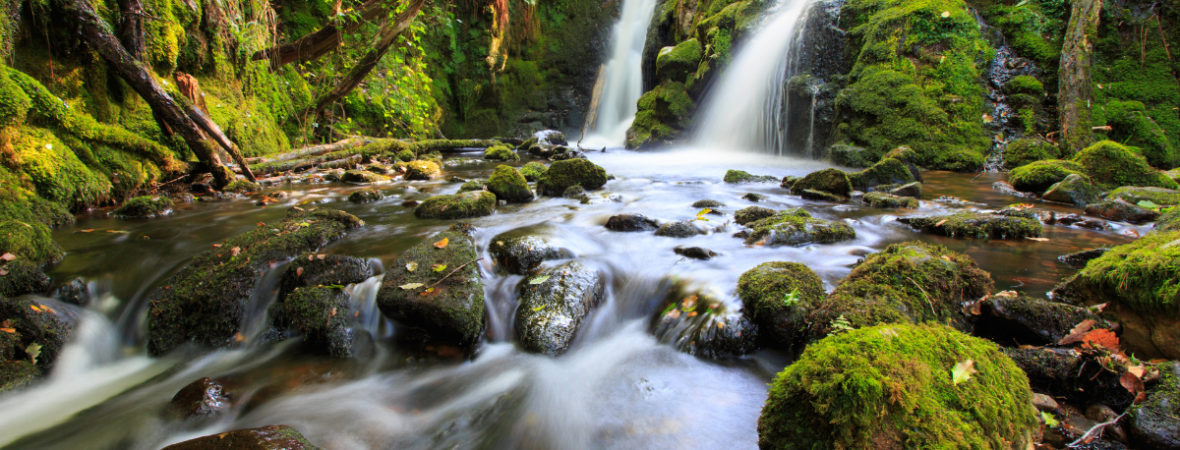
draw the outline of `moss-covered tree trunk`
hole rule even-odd
[[[1061,147],[1071,153],[1075,153],[1086,147],[1091,141],[1090,103],[1092,99],[1091,76],[1091,62],[1094,42],[1097,37],[1097,30],[1102,0],[1073,0],[1070,19],[1065,34],[1059,71],[1058,113],[1061,130]]]

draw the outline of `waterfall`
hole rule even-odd
[[[637,102],[643,91],[641,63],[646,34],[655,6],[656,0],[623,0],[622,14],[612,31],[610,59],[599,72],[599,78],[595,88],[595,101],[596,107],[586,125],[589,131],[586,136],[588,145],[605,145],[620,146],[624,143],[627,131],[637,112]]]
[[[813,0],[783,0],[771,17],[741,46],[731,64],[725,69],[717,83],[708,93],[704,101],[699,126],[694,139],[695,145],[703,147],[736,150],[760,150],[782,155],[786,149],[787,115],[790,111],[786,94],[786,80],[801,72],[800,48],[809,15],[817,2]]]

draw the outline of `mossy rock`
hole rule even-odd
[[[225,186],[222,190],[224,192],[244,193],[255,192],[262,190],[259,184],[245,179],[238,179]]]
[[[350,284],[361,283],[373,275],[373,270],[367,260],[351,256],[317,253],[310,253],[293,258],[279,281],[278,299],[281,301],[287,294],[301,287],[332,286],[345,286]]]
[[[1085,175],[1085,167],[1078,162],[1065,160],[1046,160],[1031,163],[1012,169],[1009,175],[1008,180],[1014,188],[1026,192],[1042,193],[1051,186],[1063,180],[1071,174]]]
[[[13,220],[0,219],[0,254],[11,253],[20,260],[26,260],[37,266],[60,263],[66,253],[52,238],[51,230],[43,224],[35,222],[29,223]]]
[[[480,191],[485,190],[487,185],[486,181],[482,180],[473,180],[465,182],[459,189],[459,192]]]
[[[940,325],[889,324],[841,333],[809,346],[799,359],[775,377],[758,423],[759,448],[780,450],[829,449],[963,449],[1022,450],[1032,447],[1037,424],[1028,378],[995,344]],[[975,369],[965,380],[954,379],[952,369],[965,362]]]
[[[868,167],[874,163],[873,155],[869,155],[865,148],[841,143],[831,145],[828,149],[829,158],[832,163],[840,166],[857,168],[862,167]]]
[[[808,200],[821,201],[837,203],[841,203],[847,200],[847,198],[826,192],[809,189],[805,189],[799,194],[803,199]],[[759,195],[757,194],[747,194],[750,195]],[[760,200],[764,199],[764,197],[758,199]]]
[[[869,255],[847,276],[825,300],[815,307],[808,317],[810,339],[821,339],[835,329],[835,324],[842,316],[850,327],[863,327],[886,323],[920,323],[931,321],[949,325],[964,331],[969,330],[969,325],[960,310],[962,302],[975,300],[989,294],[994,286],[989,274],[981,269],[970,257],[949,250],[941,246],[914,241],[890,245],[880,252]]]
[[[797,344],[800,340],[800,331],[804,329],[807,312],[815,305],[822,301],[825,295],[822,279],[811,269],[803,264],[791,262],[765,262],[743,273],[738,280],[738,295],[743,303],[743,314],[759,326],[760,333],[779,345],[790,346]]]
[[[537,183],[537,189],[540,194],[559,198],[570,186],[579,185],[588,190],[598,189],[605,185],[607,181],[606,170],[584,158],[555,161]]]
[[[684,83],[665,81],[641,96],[637,103],[638,109],[634,120],[626,135],[626,149],[647,149],[671,143],[689,125],[696,107],[693,98],[687,91]]]
[[[1155,220],[1160,216],[1159,212],[1152,209],[1145,208],[1125,201],[1121,199],[1116,199],[1088,205],[1085,209],[1085,213],[1089,215],[1098,216],[1110,220],[1137,224],[1150,222]]]
[[[512,149],[505,145],[496,145],[485,150],[484,157],[485,160],[494,161],[516,161],[520,160],[520,156]]]
[[[1159,381],[1147,393],[1146,400],[1129,408],[1127,413],[1132,441],[1141,448],[1156,449],[1180,449],[1180,438],[1175,430],[1180,430],[1180,362],[1172,361],[1158,365],[1160,373]]]
[[[415,160],[415,155],[411,150],[407,149],[403,149],[396,154],[396,159],[402,162],[409,162]]]
[[[1,343],[0,352],[9,358],[0,358],[0,361],[9,360],[19,360],[34,361],[27,352],[32,344],[37,344],[40,348],[35,364],[39,374],[47,374],[54,366],[63,349],[69,341],[78,320],[77,313],[73,307],[50,300],[41,300],[28,296],[16,298],[0,297],[0,321],[7,321],[15,333],[1,332],[7,335]]]
[[[1125,186],[1155,186],[1171,189],[1180,189],[1180,184],[1150,166],[1146,160],[1121,144],[1113,141],[1101,141],[1086,148],[1077,154],[1073,159],[1084,167],[1085,173],[1095,182],[1099,184],[1114,187]]]
[[[584,203],[587,203],[589,201],[589,197],[584,188],[578,185],[568,187],[562,195],[562,198],[571,199],[575,199],[580,200]]]
[[[1136,153],[1142,155],[1151,166],[1167,170],[1180,165],[1180,152],[1174,142],[1169,139],[1164,128],[1150,116],[1144,104],[1137,101],[1122,101],[1112,100],[1105,105],[1105,123],[1113,128],[1108,134],[1110,139],[1135,149]]]
[[[511,230],[497,235],[493,237],[488,247],[488,251],[495,260],[497,269],[510,274],[525,275],[538,268],[544,261],[557,259],[572,258],[574,253],[566,249],[558,247],[550,243],[553,230],[547,226],[531,226]]]
[[[124,219],[139,219],[159,217],[167,214],[171,212],[172,202],[169,198],[165,197],[139,196],[129,200],[111,212],[112,216]]]
[[[794,183],[791,187],[791,193],[798,195],[808,189],[826,192],[843,197],[848,197],[853,188],[850,180],[847,174],[835,168],[830,168],[811,173]]]
[[[702,199],[704,200],[699,200],[690,205],[695,208],[712,208],[725,207],[726,205],[720,201],[709,199]]]
[[[920,207],[920,202],[916,199],[909,197],[903,197],[877,192],[870,192],[863,195],[863,202],[875,208],[908,208],[915,209]]]
[[[406,163],[406,169],[405,180],[429,180],[441,174],[441,170],[438,163],[431,161],[411,161]]]
[[[682,279],[671,279],[663,281],[658,291],[662,297],[651,319],[649,328],[653,336],[661,343],[670,345],[682,352],[702,358],[717,359],[737,357],[753,353],[759,349],[760,329],[722,294],[709,286]]]
[[[1161,232],[1180,231],[1180,207],[1175,207],[1168,210],[1159,217],[1156,222],[1154,228],[1154,232]]]
[[[890,158],[885,158],[865,170],[848,175],[849,180],[854,188],[863,190],[881,185],[901,185],[921,180],[918,175],[916,166],[912,168],[898,159]]]
[[[421,219],[442,219],[446,220],[478,217],[490,215],[494,212],[497,204],[496,194],[486,191],[468,191],[450,195],[442,195],[431,197],[423,201],[416,207],[414,212],[415,216]]]
[[[1043,231],[1042,225],[1039,221],[1022,217],[1016,217],[967,211],[952,214],[899,218],[898,221],[924,232],[957,238],[996,239],[1022,239],[1030,237],[1040,237]]]
[[[923,194],[923,187],[921,182],[912,182],[887,191],[892,195],[903,197],[908,197],[916,199],[922,198]]]
[[[826,244],[850,240],[856,237],[855,229],[841,221],[831,221],[812,217],[809,213],[801,208],[795,208],[778,212],[774,216],[758,220],[747,225],[751,229],[745,241],[747,245],[779,246],[784,245],[794,246],[808,244]]]
[[[343,211],[306,211],[293,207],[283,219],[228,239],[221,246],[202,253],[148,295],[150,307],[148,314],[148,350],[153,355],[161,355],[187,343],[213,347],[227,347],[235,343],[234,336],[239,332],[254,287],[269,269],[271,261],[282,261],[319,248],[344,235],[347,230],[363,226],[363,221]]]
[[[532,182],[536,182],[540,180],[548,170],[548,168],[539,162],[534,161],[526,164],[520,169],[520,173],[524,176],[527,181]]]
[[[1138,204],[1143,201],[1148,201],[1163,206],[1167,206],[1180,205],[1180,191],[1176,190],[1157,187],[1129,187],[1121,187],[1111,192],[1107,198],[1114,199],[1121,199],[1133,204]]]
[[[1009,142],[1004,151],[1004,167],[1010,170],[1018,167],[1027,165],[1038,161],[1054,159],[1059,153],[1059,149],[1049,142],[1039,139],[1020,139]]]
[[[659,222],[640,214],[620,214],[610,217],[604,226],[611,231],[624,232],[651,231],[657,230],[660,226]]]
[[[43,272],[42,265],[26,259],[18,258],[18,259],[5,263],[0,267],[6,274],[0,277],[0,296],[13,297],[28,294],[44,294],[51,286],[51,278]]]
[[[695,225],[692,221],[675,221],[662,224],[656,231],[654,235],[663,237],[686,238],[698,235],[703,234]]]
[[[1093,329],[1109,329],[1110,325],[1087,308],[1073,305],[1020,295],[996,294],[980,303],[978,315],[973,326],[973,335],[986,338],[1003,345],[1015,347],[1026,345],[1031,346],[1053,346],[1068,336],[1074,327],[1086,320],[1094,320]]]
[[[601,302],[605,288],[605,281],[599,271],[576,260],[543,271],[536,277],[522,281],[518,288],[518,303],[515,319],[518,340],[525,351],[557,356],[567,351],[586,317]]]
[[[516,168],[506,165],[501,165],[496,167],[487,182],[487,189],[494,194],[499,200],[503,200],[512,203],[526,203],[534,200],[534,194],[529,188],[527,180]]]
[[[284,425],[271,425],[257,428],[234,430],[197,438],[170,445],[161,450],[321,450],[310,442],[294,428]]]
[[[358,184],[370,184],[381,183],[389,181],[389,178],[382,175],[376,174],[366,170],[346,170],[340,177],[340,181],[342,182]]]
[[[464,233],[446,231],[435,235],[406,251],[387,270],[377,297],[377,304],[384,315],[406,326],[424,330],[432,339],[471,348],[480,340],[485,326],[484,285],[475,261],[479,257],[472,239]],[[432,271],[436,264],[447,266],[441,273]],[[426,292],[429,286],[434,286],[432,291]]]
[[[35,365],[26,360],[21,360],[11,361],[0,360],[0,394],[20,389],[30,385],[34,382],[39,374],[39,372]]]
[[[1071,204],[1084,208],[1088,204],[1096,202],[1101,192],[1097,187],[1093,186],[1087,178],[1078,174],[1071,174],[1063,180],[1051,186],[1042,196],[1043,200]]]
[[[349,194],[347,198],[349,202],[360,204],[368,203],[377,201],[383,198],[384,194],[380,191],[373,189],[365,189],[363,190],[355,191]]]
[[[271,305],[267,310],[276,328],[290,330],[303,336],[305,346],[317,352],[334,357],[349,357],[354,356],[353,344],[356,332],[353,328],[353,311],[350,295],[339,287],[308,286],[298,288],[286,294],[282,300]]]
[[[733,184],[756,183],[770,183],[779,181],[778,177],[770,176],[763,176],[753,175],[743,171],[731,169],[727,171],[723,178],[723,182]]]
[[[1025,75],[1019,75],[1011,78],[1002,88],[1003,92],[1007,94],[1023,94],[1037,96],[1042,96],[1044,92],[1043,84],[1033,76]]]
[[[1131,243],[1111,248],[1101,256],[1088,262],[1085,268],[1059,285],[1052,293],[1052,298],[1076,304],[1088,305],[1108,303],[1105,312],[1118,318],[1123,327],[1122,340],[1139,358],[1166,357],[1170,359],[1180,359],[1180,231],[1161,232],[1157,231],[1148,234]]]
[[[748,225],[756,221],[774,216],[777,212],[773,209],[757,206],[749,206],[751,207],[744,208],[734,213],[734,222],[740,225]]]
[[[28,112],[33,106],[32,102],[22,88],[9,77],[7,67],[0,70],[0,128],[15,125],[19,125],[25,122]]]
[[[687,81],[689,74],[695,73],[702,57],[702,47],[696,38],[683,41],[672,47],[665,47],[659,51],[656,61],[656,71],[658,79],[679,82]]]

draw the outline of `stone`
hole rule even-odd
[[[606,170],[585,159],[578,158],[552,162],[553,163],[537,183],[537,189],[540,194],[554,197],[561,196],[565,190],[574,185],[579,185],[588,190],[598,189],[605,185],[607,181]]]
[[[658,290],[661,300],[651,319],[649,327],[652,334],[659,342],[670,345],[682,352],[702,358],[717,359],[736,357],[751,354],[759,349],[759,329],[721,293],[711,287],[685,279],[673,280],[665,279]]]
[[[405,164],[406,170],[404,177],[407,180],[413,180],[428,181],[441,174],[441,170],[438,164],[432,161],[422,161],[410,161]]]
[[[690,221],[675,221],[663,224],[660,228],[656,230],[655,236],[679,238],[685,238],[695,236],[703,233]]]
[[[388,177],[367,171],[359,170],[346,170],[342,176],[341,174],[340,181],[342,182],[358,184],[369,184],[380,183],[389,181]]]
[[[1097,248],[1093,249],[1088,249],[1064,255],[1058,257],[1058,260],[1069,265],[1076,267],[1084,267],[1088,262],[1105,254],[1110,249],[1106,248]]]
[[[464,348],[473,348],[481,339],[485,325],[484,284],[475,262],[479,257],[473,241],[468,235],[459,232],[447,231],[436,234],[406,251],[387,269],[377,296],[377,304],[384,315],[408,327],[421,329],[434,340],[458,345]],[[431,268],[436,264],[447,266],[442,272],[434,272]],[[422,295],[431,286],[433,291]]]
[[[0,362],[33,361],[32,357],[27,353],[31,345],[36,344],[39,348],[39,353],[36,358],[35,367],[25,367],[17,365],[8,365],[0,370],[0,385],[10,384],[18,379],[3,379],[21,373],[45,374],[51,371],[77,325],[78,320],[77,311],[71,306],[51,300],[28,296],[14,298],[0,297],[0,321],[8,324],[5,328],[11,328],[16,332],[0,332]]]
[[[753,202],[760,202],[764,201],[768,199],[768,197],[764,195],[755,193],[747,193],[740,198]]]
[[[188,384],[176,393],[168,405],[168,413],[176,418],[189,419],[201,419],[210,418],[221,415],[230,408],[234,399],[234,395],[228,392],[221,381],[205,377]]]
[[[900,223],[906,224],[920,231],[940,235],[959,238],[994,239],[1021,239],[1041,236],[1043,229],[1042,224],[1038,221],[1021,217],[1007,216],[996,214],[987,214],[974,211],[964,211],[952,214],[936,215],[920,217],[904,217],[897,219]]]
[[[1043,194],[1042,198],[1047,201],[1071,204],[1084,208],[1086,205],[1097,202],[1100,190],[1092,185],[1087,179],[1080,175],[1076,174],[1071,174],[1063,180],[1053,185]]]
[[[890,190],[889,194],[902,197],[909,197],[917,199],[921,199],[923,194],[921,182],[913,182],[901,186],[897,188]]]
[[[319,450],[320,448],[312,444],[294,428],[284,425],[272,425],[256,428],[234,430],[202,437],[167,446],[161,450]]]
[[[751,230],[745,241],[746,245],[763,245],[772,247],[782,245],[827,244],[854,239],[856,234],[852,227],[841,221],[831,221],[812,217],[809,213],[801,208],[795,208],[778,212],[773,216],[758,220],[747,225]]]
[[[695,208],[714,208],[727,206],[725,204],[719,201],[709,199],[705,199],[694,202],[691,206]]]
[[[719,254],[708,249],[700,247],[688,247],[678,246],[673,249],[676,254],[689,258],[701,260],[709,260],[719,255]]]
[[[1161,377],[1158,383],[1147,392],[1147,400],[1128,409],[1127,414],[1130,434],[1133,442],[1143,449],[1180,450],[1180,363],[1173,361],[1160,365]]]
[[[1051,397],[1047,395],[1038,393],[1033,393],[1032,400],[1033,405],[1039,410],[1045,412],[1054,413],[1060,408],[1058,403]]]
[[[414,215],[421,219],[442,219],[446,220],[470,218],[491,215],[495,210],[497,202],[496,195],[488,191],[469,191],[451,195],[442,195],[431,197],[421,202],[414,210]]]
[[[888,194],[884,194],[877,192],[870,192],[863,195],[863,202],[874,208],[908,208],[915,209],[920,206],[919,200],[909,197],[904,197]]]
[[[543,271],[539,276],[522,281],[518,289],[518,306],[516,312],[516,328],[518,340],[525,351],[557,356],[567,351],[584,320],[601,301],[605,287],[605,281],[597,270],[575,260]]]
[[[1127,202],[1121,199],[1117,199],[1089,205],[1085,209],[1085,213],[1089,215],[1098,216],[1110,220],[1137,224],[1155,221],[1160,216],[1159,212],[1141,207]]]
[[[1110,324],[1084,307],[1032,298],[1020,295],[1004,295],[996,294],[981,302],[980,307],[981,314],[977,316],[974,325],[974,335],[987,338],[1004,345],[1033,345],[1037,346],[1054,345],[1070,334],[1071,330],[1078,324],[1090,319],[1095,322],[1094,329],[1110,329]]]
[[[848,197],[853,188],[851,183],[847,174],[835,168],[831,168],[811,173],[794,183],[791,187],[791,193],[798,195],[808,189],[825,192],[842,197]]]
[[[738,211],[734,215],[734,222],[740,225],[747,225],[758,220],[774,216],[777,212],[773,209],[757,206],[751,206]]]
[[[58,288],[57,292],[55,296],[60,302],[71,304],[85,308],[90,305],[92,300],[89,289],[88,283],[81,277],[76,277],[69,283]]]
[[[550,227],[542,226],[530,226],[516,229],[496,235],[488,245],[488,251],[494,259],[498,269],[510,274],[525,275],[539,267],[544,261],[570,258],[574,257],[573,252],[567,249],[555,246],[549,242],[553,231]]]
[[[776,262],[763,263],[745,272],[738,279],[738,295],[743,303],[743,314],[758,326],[761,334],[777,345],[785,349],[802,348],[807,312],[825,298],[822,279],[810,268],[803,264],[792,262]]]
[[[626,232],[639,231],[652,231],[657,229],[661,226],[656,220],[648,218],[640,214],[621,214],[610,217],[605,225],[606,228],[612,231]]]
[[[142,219],[160,217],[171,213],[173,204],[169,198],[165,197],[139,196],[128,200],[119,207],[110,213],[114,217],[124,219]]]
[[[366,190],[353,191],[348,197],[348,201],[352,203],[362,204],[376,201],[383,198],[383,194],[379,191],[372,189],[364,189]]]
[[[753,175],[744,171],[731,169],[727,171],[723,178],[724,183],[735,184],[758,183],[770,183],[779,181],[778,177],[770,176],[765,176]]]
[[[526,203],[534,200],[534,194],[529,188],[527,181],[523,175],[516,169],[507,165],[501,165],[496,167],[486,183],[487,190],[494,194],[497,199],[506,201],[510,203]]]
[[[809,189],[805,189],[800,194],[802,198],[808,200],[833,202],[837,203],[845,201],[846,199],[837,195],[826,192]],[[756,194],[747,194],[751,196]]]

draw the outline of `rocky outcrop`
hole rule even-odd
[[[406,251],[387,270],[377,297],[377,304],[384,315],[408,327],[422,330],[431,340],[471,348],[480,341],[485,325],[485,308],[483,284],[476,262],[479,258],[471,237],[461,233],[448,231],[436,234]]]

